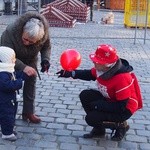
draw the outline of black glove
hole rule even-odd
[[[61,70],[56,73],[58,76],[58,77],[62,77],[67,78],[72,77],[72,71]]]
[[[48,60],[43,60],[41,63],[41,72],[45,72],[46,71],[47,73],[50,67],[50,64]]]
[[[100,105],[100,101],[94,101],[90,103],[90,106],[92,110],[100,110],[101,109]]]

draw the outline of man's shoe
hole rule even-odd
[[[129,129],[129,126],[126,121],[122,123],[121,123],[118,128],[117,128],[115,133],[114,136],[111,137],[111,140],[116,141],[121,141],[124,137],[126,133]]]
[[[6,135],[2,134],[2,139],[10,141],[16,141],[17,139],[17,138],[13,133],[10,135]]]
[[[40,123],[41,121],[41,119],[39,117],[34,114],[22,114],[22,118],[24,121],[28,121],[32,123]]]
[[[105,128],[101,127],[102,128],[93,128],[90,133],[86,134],[83,135],[84,138],[99,138],[97,137],[101,138],[105,136]]]

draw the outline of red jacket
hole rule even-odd
[[[115,102],[115,101],[119,101],[127,99],[129,99],[127,103],[126,108],[130,110],[132,114],[139,109],[142,108],[142,99],[140,90],[136,76],[132,73],[131,72],[123,73],[118,74],[107,80],[103,80],[102,78],[98,77],[96,73],[96,69],[94,67],[92,70],[92,75],[96,77],[97,83],[98,88],[101,94],[110,101]]]

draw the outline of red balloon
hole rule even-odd
[[[75,70],[78,66],[79,68],[79,66],[81,62],[81,56],[79,52],[77,50],[73,49],[68,49],[64,51],[61,55],[60,59],[60,63],[63,69],[69,71]]]

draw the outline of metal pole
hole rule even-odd
[[[38,11],[40,14],[41,4],[41,0],[38,0]]]
[[[25,13],[26,13],[28,5],[27,2],[27,0],[18,0],[18,7],[19,15],[21,15]]]
[[[19,8],[20,7],[19,11],[19,15],[23,14],[22,13],[22,0],[19,0],[20,2]]]
[[[145,26],[144,39],[144,45],[146,42],[146,38],[147,28],[148,20],[148,16],[149,6],[148,8],[149,4],[149,0],[147,0],[146,11],[146,17]]]
[[[20,1],[19,0],[17,1],[18,3],[18,7],[17,5],[18,9],[17,15],[19,16],[20,14],[20,9],[19,4],[20,6]]]
[[[140,7],[139,2],[141,0],[138,0],[137,3],[136,16],[135,29],[134,44],[136,43],[137,33],[137,26],[138,22],[139,10],[139,5]]]

